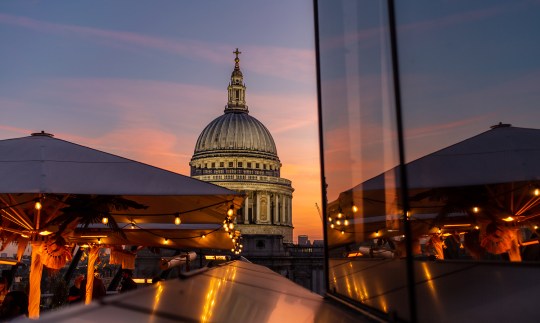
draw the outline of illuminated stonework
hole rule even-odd
[[[237,213],[237,222],[239,230],[244,234],[269,234],[282,235],[285,242],[292,242],[292,191],[291,181],[280,177],[281,164],[273,138],[267,128],[259,121],[250,115],[245,99],[246,89],[240,69],[238,56],[240,52],[236,50],[235,64],[228,90],[228,101],[223,114],[208,124],[198,138],[190,164],[192,177],[244,193],[247,197],[243,206]]]

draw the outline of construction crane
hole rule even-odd
[[[317,203],[315,203],[315,205],[317,209],[319,216],[322,222],[322,214],[320,209]]]

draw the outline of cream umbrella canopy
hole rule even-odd
[[[15,240],[24,245],[31,240],[34,247],[42,246],[49,252],[60,252],[62,246],[49,243],[48,239],[40,234],[60,229],[64,232],[56,232],[56,238],[77,242],[81,236],[74,233],[77,223],[89,224],[104,218],[109,219],[109,226],[115,233],[106,235],[122,237],[121,243],[127,244],[132,240],[138,244],[145,242],[145,238],[136,238],[131,234],[122,234],[121,227],[134,222],[140,225],[151,223],[173,223],[179,217],[183,225],[188,224],[192,227],[179,227],[185,239],[171,239],[171,247],[190,247],[195,245],[200,248],[230,249],[235,246],[227,232],[218,229],[225,221],[233,221],[235,210],[239,209],[244,196],[228,189],[128,159],[55,138],[49,134],[42,132],[27,137],[4,140],[0,140],[0,211],[2,218],[3,245]],[[39,278],[35,277],[37,281],[31,280],[30,315],[37,318],[39,311]],[[200,239],[205,235],[211,233],[211,239]],[[32,257],[37,261],[43,263],[43,257]],[[103,242],[110,244],[116,242],[105,238]],[[140,231],[147,235],[152,230]],[[38,262],[35,268],[41,268]],[[149,240],[151,246],[156,244]],[[37,269],[31,272],[41,272]]]

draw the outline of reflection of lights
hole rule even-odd
[[[156,311],[158,306],[159,306],[161,294],[162,294],[164,289],[163,285],[159,282],[158,283],[157,282],[158,286],[154,299],[153,310],[154,313]]]
[[[508,216],[508,217],[502,219],[503,221],[508,222],[514,221],[514,218],[512,216]]]

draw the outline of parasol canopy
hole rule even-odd
[[[60,217],[80,216],[83,221],[81,214],[95,211],[92,220],[109,217],[116,226],[111,229],[122,229],[128,225],[142,225],[146,223],[174,223],[175,219],[182,224],[169,229],[181,232],[176,239],[170,239],[170,247],[194,246],[192,238],[213,233],[214,237],[204,240],[199,247],[230,248],[231,244],[227,233],[215,229],[221,227],[229,209],[238,210],[243,200],[242,195],[222,187],[128,159],[55,138],[49,134],[41,132],[28,137],[4,140],[0,141],[0,204],[4,219],[1,227],[28,237],[50,226],[56,228],[62,225]],[[136,238],[136,230],[131,230],[129,234],[121,234],[124,245],[131,236],[134,241],[156,245],[159,240]],[[141,235],[148,235],[153,229],[139,230]],[[107,228],[103,228],[103,234],[108,235]],[[41,209],[35,210],[38,201]],[[160,234],[167,229],[160,227]],[[221,234],[223,239],[215,238]],[[106,238],[100,242],[108,243]],[[41,213],[36,217],[35,212]]]

